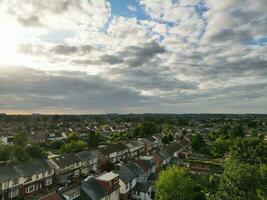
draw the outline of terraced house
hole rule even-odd
[[[1,187],[0,194],[1,200],[10,199],[20,195],[23,196],[30,196],[43,189],[53,184],[53,180],[54,170],[47,160],[39,160],[32,163],[14,166],[6,166],[0,168],[1,174],[0,179]]]

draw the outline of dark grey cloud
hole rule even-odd
[[[121,86],[118,83],[109,81],[100,77],[79,72],[65,72],[63,71],[53,75],[36,70],[25,68],[11,68],[11,70],[5,70],[5,71],[0,78],[0,100],[2,107],[1,109],[7,108],[17,110],[29,109],[30,110],[41,109],[47,107],[57,107],[58,109],[67,107],[73,110],[78,109],[79,111],[86,110],[99,110],[99,112],[108,111],[117,111],[113,109],[122,110],[129,107],[141,105],[141,101],[147,99],[129,88]]]
[[[197,89],[197,84],[191,81],[186,82],[184,81],[178,80],[170,70],[166,67],[162,66],[158,66],[158,62],[154,62],[142,67],[115,69],[111,70],[110,74],[120,75],[121,79],[120,80],[122,84],[139,89],[146,90],[151,90],[156,89],[165,91],[169,91],[185,89]]]
[[[153,42],[148,43],[138,46],[131,46],[127,47],[122,51],[119,52],[114,55],[106,55],[101,58],[102,61],[112,65],[117,64],[124,64],[130,67],[134,67],[141,66],[145,63],[151,61],[154,57],[155,59],[156,55],[165,53],[166,51],[165,47],[159,45],[157,42],[153,41]]]

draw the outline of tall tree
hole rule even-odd
[[[266,165],[259,166],[257,165],[251,165],[238,162],[234,160],[229,160],[225,166],[225,170],[220,182],[219,189],[216,195],[216,200],[260,200],[267,199],[266,189],[267,187],[267,176]]]
[[[0,143],[0,161],[4,161],[5,162],[9,160],[10,158],[11,153],[10,152],[10,148],[6,145]]]
[[[179,167],[175,166],[172,166],[161,172],[157,180],[156,185],[156,199],[159,200],[197,200],[198,194],[198,192],[194,189],[196,188],[196,184],[192,178],[191,177],[190,173],[184,168]]]
[[[14,136],[13,143],[15,146],[24,146],[22,147],[26,146],[27,142],[28,142],[27,133],[21,132],[19,133],[18,133]]]

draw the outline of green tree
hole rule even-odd
[[[30,158],[27,152],[26,152],[24,147],[20,146],[15,146],[13,150],[13,159],[16,161],[21,162],[25,162],[29,160]]]
[[[83,151],[87,146],[86,142],[82,141],[83,140],[79,140],[77,141],[72,141],[69,143],[64,144],[60,149],[60,152],[61,154],[66,153],[71,153],[71,152],[75,153],[81,151]]]
[[[18,133],[14,136],[13,143],[15,146],[26,146],[28,141],[27,134],[23,132],[19,132],[21,133]]]
[[[52,149],[59,150],[64,143],[64,142],[60,140],[55,140],[57,141],[52,141],[48,146],[48,148]]]
[[[198,193],[195,189],[196,185],[194,181],[191,177],[189,172],[184,168],[175,166],[172,166],[161,172],[156,182],[156,199],[159,200],[197,200]]]
[[[218,137],[214,142],[212,148],[212,152],[213,156],[218,157],[220,157],[225,156],[223,155],[229,151],[229,140],[225,139],[221,138],[223,137]]]
[[[197,135],[192,136],[191,141],[191,143],[193,150],[197,151],[201,151],[205,149],[207,145],[206,144],[203,138],[200,134],[195,134]]]
[[[267,163],[267,142],[259,138],[249,137],[245,137],[247,138],[236,138],[233,144],[230,148],[230,155],[235,159],[241,162],[254,164],[255,163]]]
[[[45,152],[39,145],[35,144],[34,145],[28,146],[26,149],[27,152],[29,156],[33,159],[39,159],[46,158],[47,156],[47,154]]]
[[[230,131],[230,137],[232,138],[241,137],[245,137],[245,133],[243,127],[241,125],[237,125],[233,127]]]
[[[5,162],[9,160],[10,158],[11,153],[10,152],[10,148],[6,145],[0,143],[0,161],[4,161]]]
[[[69,142],[74,141],[78,141],[80,139],[78,134],[76,133],[72,133],[68,136],[68,140]]]
[[[229,160],[226,164],[224,173],[222,177],[220,182],[218,191],[216,195],[216,200],[257,200],[262,199],[262,200],[267,198],[266,192],[267,184],[266,180],[267,175],[266,170],[266,165],[264,166],[246,164],[237,162],[236,160]]]
[[[99,132],[93,131],[87,134],[87,143],[90,148],[94,148],[96,147],[104,141],[104,139]]]

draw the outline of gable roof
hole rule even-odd
[[[15,166],[15,167],[21,176],[31,176],[35,174],[39,174],[53,169],[51,165],[49,164],[47,160],[39,160],[37,161],[33,161],[35,162],[28,163],[21,165]]]
[[[72,153],[68,154],[65,154],[57,157],[51,158],[52,161],[61,168],[63,168],[67,166],[71,165],[75,163],[77,163],[81,161],[79,157]]]
[[[17,171],[13,166],[8,166],[8,165],[6,166],[0,167],[0,183],[2,183],[12,179],[16,179],[20,177],[20,175]]]
[[[81,151],[83,152],[79,152],[75,154],[81,159],[79,160],[85,161],[89,161],[93,159],[97,159],[98,158],[97,154],[93,151]]]
[[[126,184],[130,182],[135,178],[138,176],[126,165],[122,165],[118,171],[116,172],[121,176],[119,177],[125,184],[126,182]]]
[[[138,182],[135,187],[134,190],[137,191],[144,193],[147,193],[150,188],[152,185],[147,183],[140,183]]]
[[[148,170],[152,169],[153,165],[153,162],[150,160],[136,160],[135,162],[142,168],[143,168],[146,173]]]
[[[93,178],[90,179],[82,184],[81,188],[84,193],[92,200],[99,200],[106,196],[108,194],[105,190],[98,182],[98,181]]]
[[[121,151],[127,150],[128,148],[127,146],[121,143],[117,143],[119,144],[111,144],[105,145],[101,147],[97,148],[97,150],[101,152],[101,153],[105,155],[109,155],[109,154]]]
[[[138,165],[138,164],[133,161],[131,162],[126,164],[126,165],[136,176],[140,176],[141,175],[145,172],[143,168]]]

